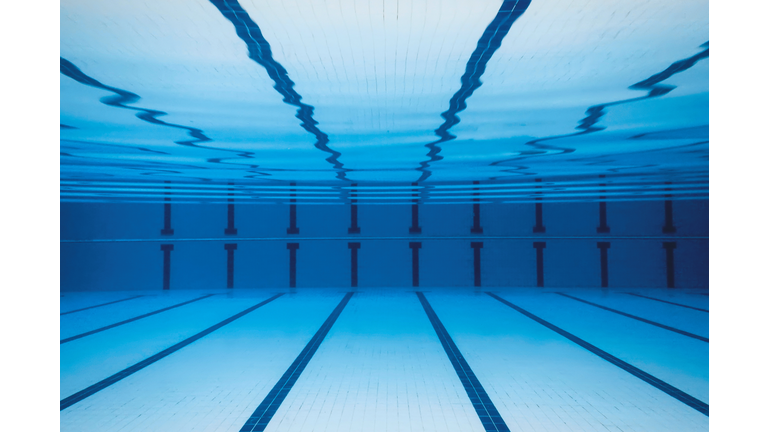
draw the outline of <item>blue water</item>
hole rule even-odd
[[[387,289],[357,289],[281,404],[272,414],[266,430],[343,431],[368,430],[485,431],[482,424],[417,297],[411,290]],[[708,417],[485,294],[432,288],[424,295],[510,430],[613,430],[693,431],[708,430]],[[240,430],[345,295],[339,289],[299,289],[277,299],[62,410],[61,430],[94,431],[121,430]],[[509,289],[496,292],[504,299],[661,380],[700,401],[708,403],[708,344],[539,290]],[[273,296],[274,291],[239,290],[227,292],[212,290],[212,297],[62,345],[61,398],[65,398],[182,341],[221,320]],[[146,297],[62,316],[62,336],[68,336],[196,297],[201,293],[142,291]],[[599,294],[589,290],[566,290],[571,294],[673,326],[685,322],[690,331],[708,337],[708,314],[616,292]],[[124,291],[107,296],[90,293],[71,293],[62,298],[62,311],[127,297]],[[672,294],[656,293],[661,299],[705,308],[708,301],[694,290]]]
[[[63,2],[61,12],[61,171],[63,200],[98,200],[159,201],[167,180],[180,188],[176,195],[195,202],[220,200],[231,182],[237,195],[252,201],[284,201],[289,183],[297,182],[297,199],[318,202],[346,200],[345,189],[356,184],[362,201],[409,202],[403,188],[416,183],[420,200],[469,201],[467,186],[479,180],[481,196],[494,201],[526,201],[533,177],[548,180],[541,192],[555,199],[643,199],[660,197],[659,184],[680,192],[676,197],[706,198],[708,190],[708,14],[706,3],[653,1],[640,4],[602,1],[587,4],[534,1],[337,3],[304,7],[288,2],[241,2],[231,0],[194,3],[167,1],[154,4]]]
[[[333,1],[173,0],[62,0],[60,14],[60,428],[64,431],[441,431],[704,431],[709,429],[709,18],[707,1],[422,0]]]

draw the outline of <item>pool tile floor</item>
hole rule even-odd
[[[61,399],[67,398],[276,295],[285,294],[173,352],[60,411],[61,431],[371,431],[708,431],[709,417],[486,294],[490,292],[708,405],[709,395],[709,344],[556,294],[560,292],[709,338],[708,297],[690,290],[475,288],[422,288],[424,296],[464,361],[449,357],[414,288],[303,288],[288,289],[98,292],[66,292],[61,299],[61,313],[88,308],[61,316],[61,340],[209,294],[215,295],[61,344]],[[248,421],[326,323],[333,323],[308,358],[258,424]],[[476,396],[470,396],[456,366],[460,363],[469,368],[500,418],[493,422],[480,417]],[[335,320],[328,320],[348,292],[354,292]],[[632,295],[628,292],[702,309],[693,309]]]

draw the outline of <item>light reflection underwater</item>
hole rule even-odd
[[[553,0],[319,2],[255,2],[244,0],[109,2],[67,0],[61,3],[60,104],[61,297],[60,382],[61,430],[263,430],[468,431],[608,429],[669,431],[708,430],[709,406],[708,205],[709,183],[709,41],[706,1],[628,3],[608,0],[564,3]]]

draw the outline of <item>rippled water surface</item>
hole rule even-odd
[[[218,0],[140,2],[121,0],[107,2],[66,0],[61,2],[61,200],[162,201],[171,193],[178,202],[224,201],[233,197],[245,202],[277,202],[291,200],[326,204],[355,198],[361,202],[497,202],[550,200],[706,198],[708,194],[709,115],[708,62],[708,5],[706,1],[645,2],[524,0],[512,1],[341,1],[329,2]]]

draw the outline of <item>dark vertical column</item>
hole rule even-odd
[[[297,226],[297,214],[295,194],[296,190],[292,188],[290,196],[291,196],[290,203],[291,201],[290,208],[290,224],[287,230],[287,234],[299,234],[299,229]],[[294,186],[297,184],[293,182],[289,185]]]
[[[474,256],[474,287],[481,287],[481,250],[483,247],[483,242],[471,242],[471,247],[473,248]]]
[[[610,228],[607,224],[607,204],[604,200],[607,198],[605,196],[601,196],[598,198],[602,201],[599,202],[599,225],[597,228],[597,233],[610,233]],[[600,175],[599,178],[605,178],[605,175]],[[600,186],[606,186],[606,183],[601,183]],[[601,192],[605,192],[605,190],[601,190]]]
[[[546,229],[543,223],[543,209],[541,201],[543,199],[539,196],[534,200],[538,201],[535,204],[535,224],[536,224],[533,228],[533,233],[545,233]],[[543,180],[539,179],[535,179],[536,182],[540,182]],[[541,189],[541,185],[537,186],[536,185],[536,189]],[[543,192],[536,192],[537,195],[541,195]]]
[[[607,224],[607,204],[604,200],[599,203],[599,225],[597,228],[597,233],[610,233],[610,228]],[[599,198],[604,199],[604,196]]]
[[[227,288],[233,288],[234,284],[234,252],[237,248],[237,244],[225,244],[224,248],[227,252]]]
[[[292,288],[296,287],[296,251],[299,247],[299,243],[287,243],[287,248],[290,252],[289,265],[289,286]]]
[[[411,206],[412,213],[412,223],[410,228],[409,226],[409,234],[420,234],[422,231],[419,225],[419,211],[417,194],[415,188],[412,197],[416,197],[412,201],[412,208]],[[412,186],[417,186],[419,183],[412,183]]]
[[[608,250],[610,247],[610,242],[597,242],[597,246],[600,250],[601,281],[601,287],[608,287]]]
[[[166,191],[164,201],[165,201],[164,208],[164,227],[161,231],[161,235],[173,235],[174,231],[171,227],[171,209],[170,186],[165,186]],[[166,184],[170,184],[170,181],[165,181]]]
[[[666,252],[666,260],[667,282],[667,288],[675,288],[674,262],[674,250],[676,247],[676,242],[663,242],[663,247]]]
[[[537,282],[537,287],[544,287],[544,269],[543,254],[543,250],[546,246],[546,242],[533,242],[533,246],[536,250],[536,260]]]
[[[237,235],[237,230],[235,227],[235,214],[234,197],[233,188],[229,188],[230,193],[228,193],[229,198],[228,199],[227,227],[224,231],[226,235]],[[229,183],[230,187],[234,183]]]
[[[672,200],[668,199],[664,201],[665,207],[665,224],[662,230],[663,233],[671,234],[676,232],[676,228],[673,223],[673,207]],[[673,194],[666,194],[665,197],[667,198],[671,198]],[[671,191],[673,188],[665,188],[666,191]],[[668,185],[672,182],[664,182]]]
[[[174,244],[161,244],[161,251],[163,251],[163,290],[170,290],[170,281],[171,259],[171,252],[174,248]]]
[[[412,251],[412,279],[414,288],[419,286],[419,250],[422,244],[421,242],[409,242],[409,246]]]
[[[480,209],[479,198],[473,198],[474,203],[473,206],[473,226],[471,229],[471,233],[476,234],[483,234],[483,229],[480,224]],[[479,188],[474,188],[475,192],[472,194],[479,197]],[[473,184],[478,185],[480,181],[474,181]]]
[[[358,250],[360,247],[361,243],[357,242],[349,242],[348,246],[351,252],[351,287],[358,287]]]
[[[357,199],[354,197],[357,197],[357,192],[354,188],[351,195],[352,196],[351,201],[351,223],[348,229],[348,234],[359,234],[361,231],[358,225],[358,216]],[[357,184],[352,184],[353,187],[357,186]]]

